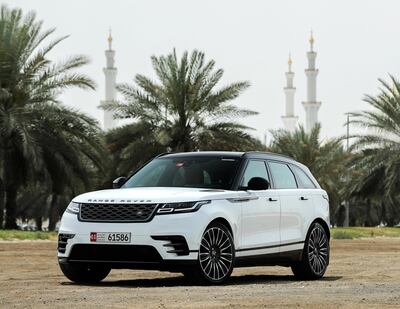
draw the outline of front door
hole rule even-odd
[[[280,199],[277,190],[269,189],[265,190],[250,191],[252,190],[243,191],[242,206],[242,237],[241,248],[238,248],[241,255],[251,255],[275,252],[279,251],[280,237]],[[249,160],[240,185],[245,189],[250,179],[254,177],[262,177],[270,182],[270,178],[267,172],[265,160]]]

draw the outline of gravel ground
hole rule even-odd
[[[331,244],[331,263],[323,280],[309,282],[305,281],[295,281],[289,268],[269,267],[242,268],[234,271],[231,280],[224,286],[190,286],[180,275],[153,271],[113,270],[104,282],[96,285],[79,285],[71,283],[63,276],[58,268],[56,256],[56,243],[51,241],[20,241],[0,242],[0,308],[14,308],[18,307],[29,308],[91,308],[96,307],[119,308],[279,308],[285,307],[310,308],[400,308],[400,238],[373,238],[356,240],[333,240]]]

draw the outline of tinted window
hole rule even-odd
[[[153,160],[141,169],[128,180],[123,186],[124,188],[139,187],[191,187],[202,188],[225,189],[231,189],[236,172],[241,159],[235,158],[207,157],[188,157],[170,158],[166,157]]]
[[[294,165],[291,165],[291,167],[295,174],[299,183],[299,187],[307,189],[314,189],[315,187],[314,183],[311,180],[304,171],[300,168]]]
[[[269,162],[269,165],[270,169],[274,182],[275,188],[278,189],[292,189],[297,188],[297,186],[295,178],[293,174],[287,165],[282,163],[273,162]]]
[[[249,180],[254,177],[260,177],[266,179],[269,183],[269,179],[264,161],[255,160],[251,160],[248,164],[245,171],[241,184],[242,187],[247,187]]]

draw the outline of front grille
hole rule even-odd
[[[156,209],[158,204],[105,204],[85,203],[80,206],[79,220],[83,221],[98,222],[146,222],[151,220]]]
[[[69,261],[84,261],[119,262],[125,262],[130,263],[139,262],[160,262],[162,258],[154,247],[146,245],[118,245],[114,244],[110,245],[96,244],[75,244],[72,248],[69,258]]]

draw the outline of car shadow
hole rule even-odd
[[[80,284],[69,282],[62,282],[61,285],[79,285],[103,287],[115,287],[138,288],[138,287],[145,288],[168,287],[191,286],[201,286],[201,284],[194,283],[181,276],[175,276],[177,277],[158,278],[140,279],[105,281],[94,284]],[[243,276],[233,276],[225,283],[221,286],[247,285],[256,284],[289,284],[295,282],[301,282],[291,275],[245,275]],[[340,280],[343,276],[325,276],[317,281],[333,281]]]

